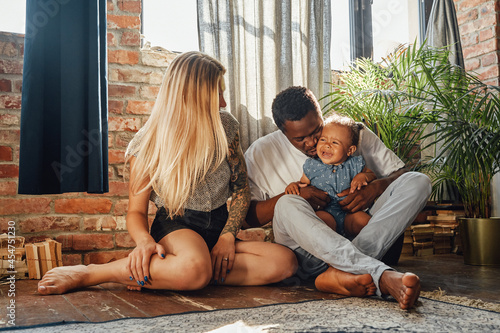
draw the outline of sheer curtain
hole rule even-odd
[[[275,95],[289,86],[298,85],[309,87],[319,99],[330,89],[327,83],[331,81],[330,60],[331,14],[331,0],[296,1],[218,0],[197,0],[200,50],[219,59],[227,67],[225,96],[228,101],[228,109],[240,122],[241,143],[244,151],[253,141],[277,129],[272,120],[271,105]]]

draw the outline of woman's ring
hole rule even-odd
[[[221,260],[228,261],[228,258],[224,258]]]

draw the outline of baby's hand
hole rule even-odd
[[[351,182],[350,193],[354,193],[357,190],[359,190],[364,186],[368,185],[369,179],[365,173],[360,173],[356,175]]]
[[[300,182],[293,182],[288,185],[285,190],[285,194],[292,194],[299,195],[300,193],[300,191],[299,186]]]

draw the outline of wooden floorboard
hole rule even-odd
[[[38,280],[16,280],[16,326],[34,325],[66,321],[82,321],[99,322],[122,318],[139,317],[150,317],[196,311],[205,311],[221,309],[254,307],[282,303],[293,303],[311,300],[326,299],[337,299],[343,296],[316,291],[312,282],[305,283],[294,280],[269,286],[247,287],[210,286],[198,291],[182,292],[146,290],[142,291],[130,291],[123,285],[108,283],[102,285],[68,293],[64,295],[42,296],[36,292]],[[484,301],[500,303],[500,267],[473,266],[464,264],[462,256],[450,254],[424,257],[403,256],[395,268],[400,271],[412,271],[421,277],[423,291],[443,290],[449,295],[480,299]],[[12,298],[8,297],[9,285],[4,283],[0,288],[0,317],[0,327],[6,327],[8,319],[6,308]]]

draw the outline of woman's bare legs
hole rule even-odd
[[[150,264],[150,276],[144,287],[155,289],[188,290],[200,289],[207,285],[210,281],[212,274],[210,255],[207,247],[201,236],[190,230],[184,229],[175,231],[163,238],[160,242],[165,248],[166,254],[164,260],[157,255],[152,256]],[[60,294],[74,289],[86,287],[108,282],[114,282],[137,287],[137,281],[131,281],[129,271],[127,267],[128,259],[124,258],[113,262],[98,265],[58,267],[46,273],[38,285],[38,291],[42,294]]]
[[[240,241],[236,243],[236,250],[234,264],[233,268],[226,278],[224,285],[262,285],[279,282],[293,275],[297,269],[298,265],[295,254],[289,249],[281,245],[269,242],[249,241]]]
[[[157,255],[152,256],[150,266],[150,276],[144,287],[152,289],[187,290],[202,289],[212,280],[212,272],[210,256],[208,249],[202,238],[192,230],[182,229],[174,232],[164,237],[160,242],[165,248],[167,254],[164,260]],[[266,242],[237,242],[235,260],[232,271],[228,274],[224,284],[231,285],[260,285],[278,282],[293,275],[297,267],[296,257],[292,251],[280,245]],[[108,282],[116,282],[132,287],[138,287],[137,282],[130,280],[127,265],[127,257],[110,263],[98,265],[58,267],[48,272],[39,283],[38,290],[41,294],[61,294],[74,289],[86,287]]]

